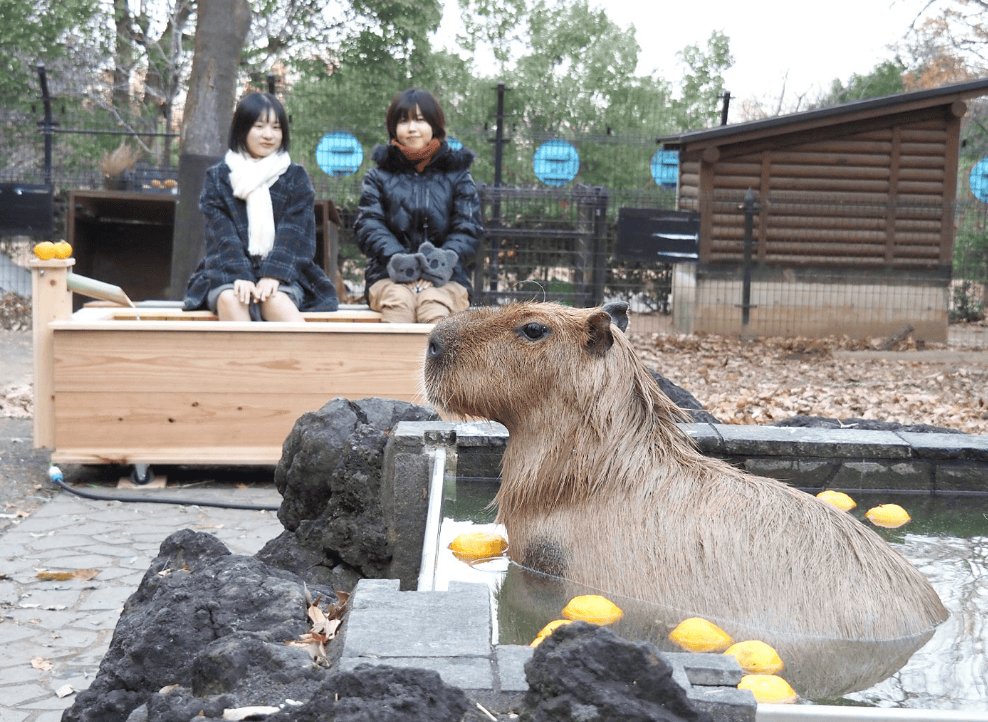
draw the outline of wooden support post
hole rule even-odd
[[[35,448],[54,447],[55,437],[54,400],[54,351],[53,332],[49,326],[52,321],[68,319],[72,313],[72,295],[68,288],[67,277],[71,267],[75,264],[75,259],[32,260],[29,264],[32,270],[32,295],[33,357],[34,361],[33,374],[34,405],[33,444]]]

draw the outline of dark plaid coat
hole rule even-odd
[[[230,180],[230,170],[224,161],[208,169],[199,205],[205,217],[205,254],[190,278],[184,303],[186,311],[206,307],[208,293],[211,289],[240,279],[255,281],[268,276],[286,284],[298,281],[304,293],[300,311],[335,311],[339,306],[334,284],[314,261],[315,240],[314,192],[306,170],[294,162],[270,189],[276,232],[273,248],[264,259],[248,256],[248,223],[245,201],[234,196]]]
[[[454,250],[459,258],[451,279],[464,286],[472,294],[471,273],[478,244],[483,231],[478,192],[469,170],[475,155],[467,149],[452,150],[444,141],[440,149],[422,173],[418,173],[396,146],[376,146],[371,156],[377,167],[372,167],[365,176],[354,231],[357,245],[368,258],[365,275],[367,289],[377,281],[388,277],[386,265],[395,253],[414,253],[425,240],[431,241],[434,246]]]

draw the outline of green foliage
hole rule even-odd
[[[903,76],[907,66],[898,59],[884,61],[876,66],[871,72],[863,75],[853,74],[846,84],[839,79],[834,79],[828,94],[824,96],[816,103],[814,107],[823,107],[876,97],[882,97],[905,92]]]
[[[33,2],[26,0],[0,0],[0,95],[8,109],[29,107],[38,95],[37,63],[43,63],[50,68],[57,68],[71,61],[74,56],[99,52],[97,27],[100,9],[96,0],[40,0]]]
[[[686,46],[679,54],[680,59],[688,67],[683,79],[680,99],[675,105],[679,117],[680,129],[702,129],[720,122],[721,106],[724,89],[723,73],[733,65],[734,59],[730,52],[729,37],[719,31],[714,31],[708,40],[706,50],[694,45]]]
[[[485,44],[490,47],[495,60],[499,63],[499,70],[504,70],[511,56],[512,45],[522,42],[521,28],[518,20],[526,15],[528,8],[525,0],[458,0],[466,35],[456,37],[462,49],[472,54],[477,52],[479,46]]]

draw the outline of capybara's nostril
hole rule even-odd
[[[430,359],[437,359],[442,356],[444,349],[442,343],[436,338],[430,338],[427,351],[427,357]]]

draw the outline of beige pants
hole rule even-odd
[[[433,323],[454,312],[465,310],[469,307],[468,291],[462,285],[451,281],[439,287],[435,287],[428,281],[421,280],[405,284],[398,284],[389,278],[376,281],[369,290],[368,298],[371,309],[382,313],[382,321],[392,323]]]

